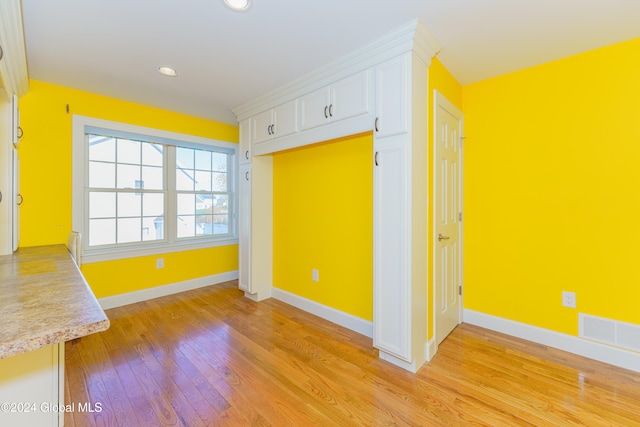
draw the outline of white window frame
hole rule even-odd
[[[232,196],[229,218],[230,235],[219,237],[204,238],[200,237],[190,240],[172,239],[168,241],[148,242],[138,245],[126,245],[119,247],[92,249],[88,247],[88,239],[83,238],[82,249],[83,263],[89,263],[191,250],[238,244],[238,184],[237,180],[238,156],[238,144],[190,135],[89,117],[73,114],[72,122],[72,229],[85,235],[88,228],[88,201],[85,196],[85,187],[88,170],[88,151],[85,136],[89,128],[98,128],[155,138],[161,142],[174,142],[178,145],[190,148],[224,148],[232,151],[228,176],[229,190]],[[165,218],[167,237],[176,229],[171,223],[175,216],[175,208],[166,199],[167,208]]]

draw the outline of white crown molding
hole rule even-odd
[[[29,85],[23,24],[21,4],[20,0],[0,0],[0,45],[3,51],[3,56],[0,62],[0,76],[3,88],[9,96],[14,94],[20,97],[26,94],[29,90]]]
[[[439,44],[420,20],[415,19],[350,53],[300,78],[274,89],[255,99],[232,109],[238,121],[240,121],[297,97],[374,66],[380,63],[407,52],[414,51],[419,58],[429,66],[431,58],[437,54],[441,48]]]

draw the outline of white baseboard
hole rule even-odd
[[[175,283],[131,292],[97,299],[103,309],[113,308],[177,293],[238,279],[238,270],[217,274]]]
[[[373,335],[373,326],[372,322],[364,320],[352,315],[321,304],[277,288],[272,288],[272,297],[300,309],[311,313],[327,320],[371,338]]]
[[[494,316],[471,310],[465,309],[463,315],[464,322],[499,332],[558,349],[620,367],[638,372],[640,372],[640,353],[634,352],[569,335]]]

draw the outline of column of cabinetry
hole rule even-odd
[[[427,271],[425,265],[428,259],[427,234],[427,209],[428,191],[426,171],[428,167],[427,136],[427,92],[426,82],[428,67],[410,52],[376,66],[376,116],[374,129],[374,344],[380,351],[380,357],[414,372],[426,361],[427,329]]]
[[[257,301],[271,297],[271,282],[272,256],[271,251],[272,189],[271,168],[272,160],[271,156],[252,157],[251,150],[254,120],[250,118],[240,122],[239,213],[239,288],[245,292],[245,296]],[[263,179],[254,182],[252,178],[255,170]]]

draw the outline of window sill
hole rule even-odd
[[[131,258],[156,255],[215,247],[238,244],[238,239],[231,237],[226,239],[216,240],[180,242],[168,244],[166,243],[145,247],[108,249],[85,251],[82,256],[82,263],[85,264]]]

